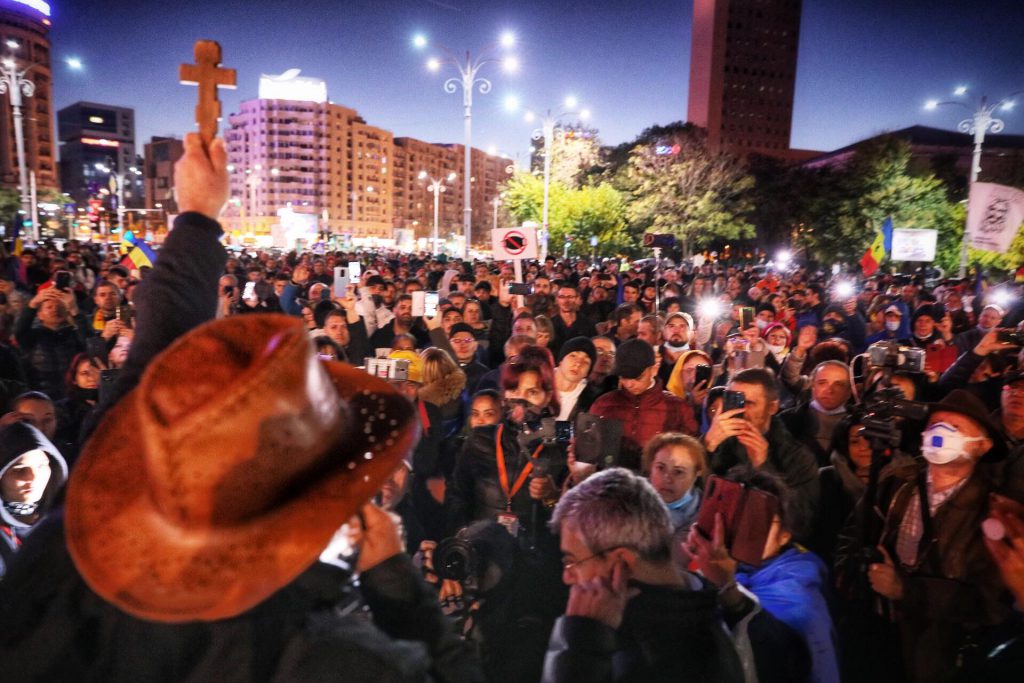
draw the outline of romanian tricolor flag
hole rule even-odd
[[[860,261],[863,273],[865,277],[869,277],[876,273],[887,254],[891,252],[892,245],[893,227],[891,216],[885,220],[881,230],[877,233],[873,242]]]
[[[134,235],[131,231],[125,231],[122,236],[119,248],[120,254],[124,255],[129,253],[136,245],[136,239]]]
[[[138,270],[144,267],[152,268],[157,258],[156,254],[146,243],[141,240],[137,240],[132,248],[121,261],[121,265],[133,270]]]

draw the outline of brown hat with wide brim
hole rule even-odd
[[[213,321],[186,334],[151,362],[137,387],[110,410],[86,445],[69,481],[66,505],[66,538],[71,557],[84,580],[99,596],[134,616],[163,623],[231,618],[259,604],[313,564],[339,527],[368,500],[413,447],[419,434],[412,404],[384,381],[342,363],[319,360],[300,320],[282,315],[254,314]]]

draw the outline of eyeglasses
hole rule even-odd
[[[453,344],[470,344],[476,340],[473,338],[463,338],[453,339],[455,338],[448,340]]]
[[[564,571],[571,570],[586,562],[599,557],[603,557],[613,550],[620,548],[624,548],[627,546],[613,546],[613,547],[600,551],[579,560],[567,560],[564,556],[562,559],[561,564]]]
[[[603,351],[599,350],[598,352],[597,350],[597,355],[601,357],[615,357],[617,352],[613,351]]]

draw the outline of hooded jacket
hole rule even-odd
[[[16,460],[26,453],[35,450],[42,450],[49,458],[51,474],[31,521],[27,521],[25,517],[17,516],[8,508],[6,499],[0,507],[0,579],[4,576],[9,562],[31,530],[53,505],[63,488],[68,476],[67,464],[58,450],[38,429],[24,422],[17,422],[0,429],[0,480],[5,476]]]

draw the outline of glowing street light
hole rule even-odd
[[[499,48],[507,49],[515,45],[515,36],[510,32],[505,32],[500,36],[499,43],[485,48],[474,58],[470,52],[457,53],[442,45],[436,47],[445,54],[443,58],[431,58],[427,63],[427,68],[435,72],[445,65],[454,66],[459,76],[447,79],[442,87],[447,94],[455,94],[461,85],[463,96],[464,139],[464,164],[463,168],[464,192],[464,209],[463,226],[465,243],[464,248],[464,255],[468,260],[472,243],[471,141],[472,137],[472,96],[475,88],[481,95],[491,91],[492,87],[491,81],[478,75],[483,67],[490,64],[502,63],[507,71],[518,68],[518,62],[510,54],[500,57],[496,54]],[[414,38],[414,46],[426,47],[425,41],[421,46]]]
[[[439,195],[446,190],[444,183],[453,181],[457,175],[453,172],[449,173],[444,179],[436,179],[430,176],[426,170],[422,170],[418,175],[419,180],[429,180],[428,186],[433,193],[434,199],[433,210],[433,235],[432,239],[434,252],[435,254],[439,253]]]
[[[927,110],[935,110],[941,105],[953,105],[965,108],[971,113],[971,117],[961,121],[958,125],[958,130],[973,136],[974,146],[969,184],[969,189],[976,182],[980,173],[982,147],[987,132],[998,133],[1004,129],[1004,122],[992,115],[999,109],[1009,112],[1013,107],[1015,96],[1024,92],[1023,90],[1014,93],[990,105],[987,96],[982,96],[975,109],[962,101],[952,100],[944,101],[930,100],[924,105]],[[967,232],[966,227],[962,239],[959,278],[966,277],[968,258]],[[954,94],[961,95],[967,93],[967,87],[959,86],[954,90]]]
[[[81,59],[76,57],[69,57],[64,61],[70,69],[78,71],[83,69],[83,63]]]
[[[954,95],[957,96],[963,96],[967,91],[967,87],[965,86],[958,86],[954,91]]]
[[[422,34],[416,34],[413,38],[413,44],[415,48],[421,49],[427,46],[428,42],[426,36]]]

